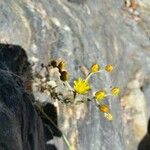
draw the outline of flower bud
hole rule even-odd
[[[61,73],[62,69],[66,68],[65,67],[65,63],[66,62],[62,61],[58,64],[58,68]]]
[[[57,67],[57,61],[56,60],[52,60],[51,62],[51,66],[56,67]]]
[[[113,66],[111,64],[107,64],[105,67],[105,69],[107,72],[111,72],[113,70]]]
[[[106,97],[106,92],[102,90],[100,90],[96,92],[95,95],[96,100],[100,100],[104,99],[105,95]]]
[[[104,113],[107,113],[109,110],[108,106],[103,104],[104,105],[99,105],[99,110]]]
[[[121,90],[117,87],[113,87],[111,90],[112,95],[117,96],[119,95],[120,91]]]
[[[113,118],[112,114],[108,113],[104,113],[104,117],[110,121],[114,120],[113,119]]]
[[[68,73],[66,71],[62,71],[60,77],[61,80],[63,81],[67,81],[69,77]]]
[[[98,64],[93,64],[90,69],[90,72],[95,73],[98,71],[99,71],[100,68]]]

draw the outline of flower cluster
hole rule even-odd
[[[102,71],[105,71],[109,73],[113,71],[114,67],[112,66],[114,65],[108,64],[103,68],[105,69],[100,69],[100,66],[98,64],[94,64],[90,67],[89,71],[90,69],[88,76],[84,79],[86,80],[79,78],[79,79],[74,81],[74,89],[76,93],[81,94],[86,94],[91,88],[88,82],[90,77],[94,74],[98,73]],[[105,118],[109,119],[107,120],[112,120],[113,118],[112,114],[109,111],[109,107],[107,105],[103,104],[103,100],[107,97],[111,95],[114,96],[118,96],[120,92],[120,91],[119,87],[115,87],[111,88],[111,89],[109,93],[102,89],[100,89],[97,91],[96,91],[94,95],[93,100],[98,108],[99,108],[99,111],[103,113]]]
[[[113,65],[109,64],[108,64],[103,68],[101,68],[98,64],[94,64],[89,68],[89,72],[87,76],[86,76],[84,80],[83,78],[79,77],[73,82],[73,88],[68,82],[68,73],[65,69],[65,63],[64,61],[60,61],[58,64],[56,61],[52,61],[51,64],[53,67],[57,67],[59,71],[60,75],[60,80],[61,80],[66,83],[66,84],[69,88],[69,89],[75,93],[75,95],[79,94],[83,95],[88,94],[88,93],[91,89],[91,85],[89,84],[89,80],[91,76],[99,73],[103,71],[107,73],[111,73],[112,72],[114,68]],[[103,116],[107,119],[109,120],[113,120],[113,117],[111,113],[110,112],[109,107],[105,104],[104,103],[105,98],[109,96],[118,96],[120,92],[120,91],[119,87],[112,87],[109,91],[103,90],[105,89],[100,89],[93,93],[92,100],[96,105],[99,111],[102,112]],[[77,102],[73,103],[76,104],[76,103]]]
[[[60,79],[63,81],[67,81],[69,78],[68,72],[65,70],[65,62],[63,61],[58,62],[54,60],[50,62],[52,63],[50,65],[54,67],[54,68],[58,68],[60,75]]]

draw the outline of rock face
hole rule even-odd
[[[105,1],[101,0],[54,0],[21,0],[23,1],[17,0],[0,0],[0,41],[3,43],[8,43],[20,45],[25,49],[30,63],[31,63],[33,76],[40,70],[41,64],[47,65],[49,60],[61,58],[67,62],[67,69],[70,73],[70,83],[81,74],[81,67],[89,68],[92,63],[98,63],[103,67],[105,64],[110,63],[115,65],[115,71],[111,74],[106,74],[102,75],[103,81],[99,78],[93,78],[91,82],[93,83],[93,91],[105,87],[107,91],[111,85],[119,86],[121,89],[121,95],[119,99],[113,98],[107,100],[115,119],[111,122],[106,121],[99,113],[91,103],[85,104],[78,107],[66,107],[61,104],[56,102],[58,117],[58,124],[60,128],[68,137],[74,149],[85,150],[105,150],[109,149],[118,150],[135,150],[140,140],[138,137],[130,141],[130,134],[133,134],[131,130],[136,113],[128,112],[130,119],[124,124],[124,118],[126,111],[124,111],[124,101],[118,100],[129,94],[130,103],[128,105],[135,103],[140,101],[139,105],[145,106],[149,98],[150,98],[148,92],[150,88],[150,34],[149,30],[150,22],[150,0],[109,0]],[[36,100],[53,102],[50,96],[33,90],[34,95]],[[147,123],[145,118],[148,119],[149,115],[145,107],[139,107],[145,110],[140,110],[144,116],[144,121],[140,136],[141,138],[144,137],[146,125]],[[139,84],[139,88],[127,88],[128,82],[135,80],[137,80]],[[66,148],[62,141],[56,140],[57,144],[57,148],[62,150]],[[140,73],[142,76],[137,79],[136,75]],[[134,133],[135,136],[139,136],[139,133]],[[138,94],[143,95],[138,97]],[[125,105],[126,109],[129,106]],[[136,101],[135,96],[138,100]]]

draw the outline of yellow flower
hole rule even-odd
[[[83,80],[80,76],[78,79],[74,81],[74,91],[77,93],[82,94],[86,94],[89,89],[90,91],[90,86],[88,85],[88,81],[87,80]]]
[[[95,73],[100,70],[98,69],[100,68],[98,64],[93,64],[90,69],[90,72]]]
[[[117,96],[119,95],[120,91],[121,90],[117,87],[113,87],[111,90],[112,95]]]
[[[101,100],[104,99],[105,95],[106,97],[106,92],[102,90],[100,90],[95,93],[95,97],[97,100]]]
[[[113,119],[113,118],[112,114],[108,113],[104,113],[104,117],[110,121],[114,120]]]
[[[113,70],[113,66],[111,64],[107,64],[105,67],[105,69],[107,72],[111,72]]]
[[[108,106],[103,104],[99,106],[99,110],[104,113],[107,113],[109,110]]]

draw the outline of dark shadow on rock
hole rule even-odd
[[[26,82],[28,82],[28,86],[31,87],[31,82],[32,77],[30,64],[29,64],[27,56],[24,50],[20,46],[14,45],[4,44],[0,44],[0,150],[56,150],[55,145],[51,145],[47,146],[45,141],[51,140],[55,136],[61,137],[61,133],[57,127],[56,128],[57,122],[57,117],[56,108],[51,104],[47,104],[44,108],[45,113],[54,121],[55,125],[46,119],[46,118],[33,107],[32,103],[34,99],[32,92],[28,93],[25,89]]]
[[[49,116],[50,116],[50,117],[54,124],[51,123],[46,117],[41,115],[43,121],[46,127],[47,125],[47,128],[49,128],[49,124],[51,124],[51,129],[53,137],[54,136],[61,137],[61,132],[56,128],[57,126],[57,110],[55,106],[49,103],[50,104],[47,104],[44,106],[43,107],[44,112]]]
[[[139,150],[150,150],[150,120],[149,118],[148,124],[148,128],[147,133],[144,137],[139,144],[138,149]]]

